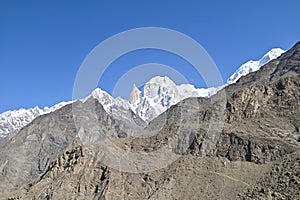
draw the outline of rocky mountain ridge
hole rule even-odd
[[[111,114],[116,118],[125,118],[128,123],[134,122],[138,126],[144,127],[148,123],[156,117],[165,111],[171,106],[189,97],[209,97],[215,93],[226,85],[235,83],[240,77],[252,72],[256,71],[263,65],[276,58],[282,54],[285,51],[279,48],[275,48],[266,53],[259,61],[250,61],[244,64],[228,79],[226,84],[217,88],[196,88],[190,84],[177,85],[167,77],[155,77],[148,81],[141,92],[137,87],[133,86],[129,102],[121,98],[113,98],[106,92],[98,88],[94,90],[90,96],[92,96],[100,101],[106,111]],[[37,117],[54,111],[71,102],[62,102],[50,108],[46,107],[42,109],[37,107],[33,108],[8,111],[0,114],[0,142],[11,137],[23,127],[31,122]]]

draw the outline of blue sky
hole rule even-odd
[[[0,112],[21,107],[50,106],[61,101],[71,100],[74,81],[78,70],[81,64],[90,51],[102,41],[115,34],[129,29],[141,27],[163,27],[182,32],[199,42],[207,51],[216,63],[223,78],[225,80],[235,71],[238,66],[250,59],[257,59],[273,47],[288,49],[300,39],[300,26],[299,1],[281,1],[277,0],[263,1],[254,0],[250,1],[237,0],[233,1],[218,1],[214,0],[206,1],[195,0],[187,1],[153,0],[149,1],[143,0],[114,1],[116,0],[90,1],[67,0],[61,1],[34,1],[0,0],[0,92],[1,96],[0,105]],[[122,75],[133,67],[144,63],[155,62],[175,67],[188,78],[189,82],[199,87],[205,87],[203,80],[193,76],[193,72],[185,61],[165,52],[153,50],[145,50],[131,53],[122,57],[114,62],[98,85],[109,92],[113,91],[113,86]]]

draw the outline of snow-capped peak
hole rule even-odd
[[[110,113],[110,106],[114,104],[114,100],[107,92],[100,89],[101,88],[96,88],[91,94],[89,97],[91,96],[96,99],[100,102],[101,102],[103,106],[106,111],[106,112]]]
[[[286,51],[282,50],[284,49],[279,48],[275,48],[271,50],[262,57],[259,61],[259,65],[260,67],[266,64],[270,61],[277,58]]]
[[[169,77],[165,76],[156,76],[152,78],[145,84],[153,84],[163,86],[168,86],[173,87],[171,86],[176,86],[176,85]]]
[[[254,72],[260,69],[260,67],[261,67],[266,64],[272,60],[277,58],[286,51],[280,48],[273,48],[260,59],[256,61],[251,60],[245,63],[239,68],[234,72],[236,73],[232,74],[228,80],[226,85],[234,83],[240,78],[243,76],[247,75],[249,73]]]
[[[129,110],[130,108],[129,102],[119,97],[115,98],[114,98],[109,94],[105,91],[100,89],[101,88],[96,88],[92,93],[91,95],[86,98],[86,99],[90,97],[91,96],[99,101],[102,105],[105,110],[108,114],[112,114],[115,112],[119,112],[114,108],[125,110]]]
[[[191,97],[208,97],[216,92],[216,88],[200,88],[196,89],[193,85],[189,84],[185,84],[177,85],[168,77],[164,76],[157,76],[152,78],[145,84],[142,92],[133,87],[133,91],[131,93],[131,97],[134,96],[134,100],[129,101],[133,103],[130,104],[132,111],[137,114],[143,120],[148,123],[149,122],[160,114],[165,111],[171,106],[176,104],[184,99]]]
[[[278,58],[281,54],[285,53],[285,50],[284,50],[280,48],[274,48],[272,49],[267,53],[263,56],[263,58],[268,57],[269,57],[269,60],[272,60]]]
[[[120,120],[129,124],[134,125],[141,127],[145,126],[145,122],[136,115],[131,109],[131,107],[129,101],[125,100],[120,97],[114,98],[109,94],[105,91],[100,89],[101,88],[96,88],[91,94],[82,101],[84,101],[89,98],[91,97],[98,100],[101,104],[106,112],[110,115],[115,119]]]

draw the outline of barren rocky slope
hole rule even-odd
[[[209,99],[199,98],[187,99],[172,107],[152,121],[143,132],[130,130],[130,127],[121,126],[108,116],[98,102],[92,99],[83,104],[79,102],[72,105],[80,114],[73,117],[72,106],[67,106],[53,113],[38,118],[24,128],[1,149],[0,158],[0,189],[3,199],[295,199],[299,198],[300,184],[299,158],[300,138],[300,43],[297,43],[294,47],[276,60],[270,62],[258,71],[241,78],[238,82],[225,88]],[[111,157],[110,152],[114,152],[114,148],[105,144],[108,139],[115,146],[127,153],[132,152],[141,155],[149,154],[149,159],[145,161],[141,157],[130,164],[130,155]],[[151,152],[159,152],[162,154],[151,154]],[[120,162],[110,162],[115,159]],[[130,135],[126,138],[119,136]]]

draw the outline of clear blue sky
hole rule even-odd
[[[163,0],[91,1],[66,0],[60,1],[0,0],[0,65],[1,69],[0,78],[0,112],[11,109],[26,108],[37,105],[41,107],[72,99],[73,84],[77,71],[84,59],[93,48],[102,41],[111,36],[125,30],[139,27],[156,26],[177,30],[195,39],[207,50],[219,68],[225,81],[236,69],[239,65],[250,59],[257,59],[273,47],[288,49],[300,39],[300,16],[299,12],[300,4],[298,0],[291,1],[267,0],[263,1],[255,0],[217,1],[213,0],[205,1],[196,0],[192,1]],[[99,86],[111,93],[112,86],[124,72],[134,66],[145,63],[154,62],[170,65],[184,65],[183,61],[171,55],[157,51],[144,51],[129,55],[116,61],[107,73],[106,78]],[[203,87],[203,81],[190,78],[190,82],[199,87]],[[191,72],[185,71],[187,76]],[[120,66],[124,67],[119,71]]]

